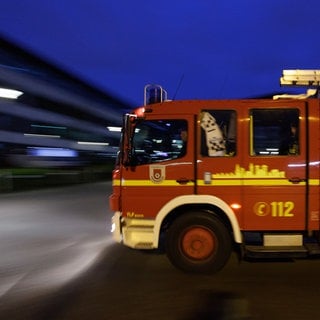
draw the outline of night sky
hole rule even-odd
[[[283,69],[320,69],[319,31],[320,0],[312,0],[164,0],[160,1],[146,0],[1,0],[0,21],[0,34],[35,53],[41,57],[87,82],[134,105],[140,105],[143,101],[143,86],[149,83],[161,84],[168,92],[169,98],[184,99],[204,99],[250,97],[288,90],[279,87],[279,79]]]

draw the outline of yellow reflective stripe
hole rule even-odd
[[[221,180],[217,179],[213,179],[210,184],[205,184],[203,180],[199,180],[198,183],[199,186],[260,186],[289,186],[296,185],[286,179],[250,179],[234,180],[230,179],[226,180],[222,179]],[[301,182],[297,185],[306,185],[306,183],[305,182]]]
[[[158,187],[169,186],[191,186],[194,184],[191,182],[189,182],[185,184],[180,184],[175,180],[165,180],[161,182],[157,183],[155,183],[150,180],[122,180],[122,181],[121,185],[127,187],[132,187],[150,186],[155,187],[160,186]],[[120,186],[120,180],[117,180],[116,185],[114,182],[113,186],[114,185]]]
[[[213,179],[210,184],[205,184],[203,180],[198,180],[197,183],[198,186],[203,186],[207,187],[214,186],[276,186],[305,186],[307,182],[300,182],[297,184],[295,184],[286,179]],[[180,184],[175,180],[165,180],[159,183],[155,183],[150,180],[123,180],[121,185],[119,178],[118,180],[113,180],[113,186],[120,186],[133,187],[150,186],[154,187],[173,186],[191,186],[193,185],[192,181],[186,184]],[[309,185],[314,186],[318,186],[320,182],[320,179],[309,179]]]
[[[309,179],[309,185],[314,186],[318,186],[320,181],[319,179]]]
[[[288,180],[286,179],[281,180],[267,179],[262,180],[256,179],[252,179],[254,180],[245,180],[243,181],[243,185],[247,186],[248,185],[259,185],[278,186],[294,186],[292,185],[298,186],[296,185],[303,186],[301,185],[305,186],[306,184],[306,182],[299,182],[298,184],[294,184]]]
[[[122,181],[122,183],[123,186],[177,186],[178,184],[176,180],[165,180],[161,182],[157,183],[155,183],[150,180],[126,180]]]
[[[207,184],[203,181],[205,180],[198,180],[197,183],[198,186],[204,186],[208,187],[213,186],[241,186],[243,185],[243,181],[238,179],[236,180],[229,179],[227,180],[219,180],[213,179],[210,184]]]
[[[120,185],[120,180],[118,179],[113,179],[112,181],[112,185],[115,186],[120,186],[121,184]]]

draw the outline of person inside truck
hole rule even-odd
[[[283,155],[298,155],[299,153],[298,133],[298,128],[297,124],[291,122],[289,131],[282,142],[282,144],[280,150],[280,154]]]
[[[181,128],[180,131],[180,137],[182,142],[182,146],[180,154],[180,156],[182,156],[186,154],[187,144],[187,137],[188,137],[187,133],[187,129],[185,128]]]

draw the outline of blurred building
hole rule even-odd
[[[122,114],[131,109],[130,105],[90,85],[3,38],[0,38],[0,166],[49,166],[76,166],[102,162],[115,156],[118,148],[120,133],[118,129],[121,125],[122,119]]]

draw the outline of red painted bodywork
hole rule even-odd
[[[259,230],[263,231],[274,230],[288,231],[299,230],[319,230],[319,99],[299,100],[275,100],[178,101],[155,104],[146,107],[145,119],[184,119],[188,121],[188,138],[187,153],[184,157],[159,163],[165,167],[165,184],[151,184],[150,179],[150,165],[130,166],[119,165],[113,174],[113,193],[110,198],[110,206],[113,211],[120,211],[124,217],[129,216],[141,219],[155,219],[160,210],[170,201],[180,195],[212,195],[222,200],[232,208],[237,204],[238,209],[232,209],[238,221],[241,230],[248,231]],[[300,154],[295,156],[250,156],[250,110],[260,108],[299,108],[300,119],[299,130]],[[200,154],[200,135],[199,112],[203,109],[235,110],[237,115],[237,134],[236,138],[237,150],[235,156],[225,157],[205,157]],[[210,185],[204,185],[203,180],[206,171],[213,175],[226,174],[231,177],[237,167],[249,172],[252,167],[260,168],[265,165],[267,171],[283,172],[282,178],[275,175],[274,183],[270,183],[268,179],[259,178],[257,185],[253,185],[254,178],[224,179],[227,183],[233,180],[231,184],[221,185],[221,180],[213,178]],[[178,179],[184,179],[189,182],[183,184],[177,183]]]

